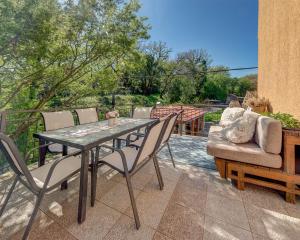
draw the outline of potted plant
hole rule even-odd
[[[268,110],[269,101],[265,98],[256,97],[254,96],[255,97],[250,97],[245,103],[245,105],[251,108],[253,112],[262,113],[267,112]]]
[[[109,111],[111,112],[107,112],[105,116],[108,121],[108,125],[111,126],[112,126],[116,125],[117,121],[118,116],[119,118],[119,113],[116,111]]]
[[[282,125],[284,135],[291,135],[300,136],[300,121],[299,121],[296,119],[290,114],[284,113],[280,113],[280,112],[278,113],[264,113],[263,115],[271,117],[280,121]]]

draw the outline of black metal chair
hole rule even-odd
[[[11,138],[0,132],[0,149],[3,153],[13,171],[14,171],[15,175],[12,185],[5,199],[2,207],[0,210],[0,217],[1,217],[16,185],[19,181],[37,197],[36,203],[28,224],[23,235],[22,239],[25,240],[28,236],[42,200],[45,194],[55,188],[78,172],[80,171],[81,163],[81,158],[77,155],[81,154],[78,151],[68,155],[55,159],[51,162],[35,169],[29,170],[26,164],[26,160],[21,157],[20,153]],[[51,143],[39,147],[43,147],[51,145]],[[30,151],[27,155],[29,156]]]
[[[158,120],[148,128],[147,132],[144,138],[140,148],[138,150],[134,147],[125,147],[121,149],[110,147],[111,146],[102,145],[98,148],[106,148],[112,150],[112,153],[105,156],[101,159],[99,159],[97,154],[96,156],[93,169],[96,173],[92,174],[96,177],[92,180],[93,184],[91,195],[92,193],[91,202],[92,207],[95,201],[96,190],[97,172],[98,166],[106,165],[117,171],[123,175],[126,179],[128,189],[129,193],[134,216],[135,220],[136,228],[139,229],[140,225],[139,218],[132,187],[131,181],[131,177],[138,171],[147,163],[151,160],[153,160],[159,184],[161,191],[164,185],[157,159],[155,154],[157,149],[160,145],[163,136],[169,121],[171,117],[169,117],[162,120]]]
[[[151,117],[151,113],[153,109],[153,107],[136,107],[133,112],[132,117],[134,119],[150,119]],[[130,141],[134,141],[138,139],[138,138],[130,133],[129,133],[114,139],[113,145],[118,147],[116,148],[121,148],[122,141],[125,142],[126,142],[129,135],[133,136],[132,137],[130,140]],[[145,133],[146,128],[143,128],[136,132],[137,133]]]
[[[44,123],[45,131],[57,130],[58,129],[64,128],[71,127],[75,126],[75,124],[73,116],[71,112],[69,111],[58,111],[54,112],[43,112],[41,113]],[[47,151],[51,153],[63,153],[63,146],[60,144],[54,143],[56,144],[52,144],[47,147]],[[66,152],[70,153],[74,151],[76,151],[76,149],[68,147]]]
[[[174,168],[176,167],[175,164],[175,163],[171,149],[169,142],[169,140],[176,124],[176,122],[178,118],[183,111],[182,109],[181,111],[177,112],[171,114],[170,119],[167,126],[160,145],[158,149],[157,148],[157,153],[162,150],[166,145],[167,147],[169,152]],[[143,135],[141,134],[132,133],[132,135],[134,135],[138,137],[139,139],[135,141],[130,141],[131,137],[129,136],[128,135],[127,141],[127,145],[130,146],[134,146],[138,148],[141,146],[143,139]]]

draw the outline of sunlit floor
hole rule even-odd
[[[296,205],[286,203],[279,193],[266,189],[248,185],[245,191],[239,191],[228,181],[222,180],[214,170],[192,166],[185,161],[179,159],[175,170],[167,157],[167,153],[161,155],[160,163],[165,186],[163,191],[159,190],[158,183],[152,162],[150,162],[132,179],[142,228],[136,231],[131,208],[126,183],[122,177],[114,172],[99,173],[97,192],[97,201],[93,208],[88,205],[86,221],[80,226],[77,222],[77,208],[79,183],[78,176],[70,182],[68,190],[61,191],[57,190],[47,196],[41,207],[30,235],[30,239],[153,239],[157,240],[184,239],[294,239],[300,239],[300,198]],[[20,239],[33,207],[33,196],[24,187],[19,187],[0,221],[0,239]],[[0,183],[0,202],[4,201],[2,195],[8,191],[9,179],[2,179]],[[190,156],[191,152],[187,145],[186,149],[180,149],[186,151],[186,155]],[[205,147],[205,139],[198,138]],[[177,160],[178,155],[174,154]]]

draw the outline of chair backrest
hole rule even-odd
[[[182,114],[183,111],[180,111],[172,114],[167,126],[161,142],[162,144],[166,143],[169,139],[172,133],[175,126],[177,120],[180,114]]]
[[[79,123],[80,124],[85,124],[89,123],[98,122],[99,120],[97,110],[96,108],[87,108],[83,109],[76,109],[75,111],[78,117]]]
[[[150,119],[152,109],[154,108],[152,107],[138,107],[134,109],[133,116],[131,117],[138,119]]]
[[[139,163],[147,158],[152,156],[161,143],[162,137],[165,131],[167,125],[170,119],[171,115],[168,115],[168,116],[161,119],[156,122],[149,127],[144,138],[141,146],[137,155],[137,157],[134,164],[132,170]]]
[[[25,176],[26,179],[28,183],[36,189],[38,187],[37,186],[31,175],[29,170],[17,147],[11,138],[4,134],[5,133],[0,133],[0,149],[1,151],[4,155],[13,171],[18,175]]]
[[[44,120],[45,130],[48,131],[54,130],[62,128],[71,127],[75,125],[73,116],[71,112],[69,111],[59,111],[55,112],[43,112],[41,113],[43,117]]]

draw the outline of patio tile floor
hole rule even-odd
[[[82,224],[77,224],[78,180],[78,175],[71,181],[67,190],[62,191],[58,189],[47,196],[43,203],[30,234],[30,239],[69,239],[73,240],[90,239],[144,239],[165,240],[188,239],[241,239],[245,240],[276,239],[300,239],[300,198],[295,205],[287,204],[278,192],[250,185],[246,185],[245,191],[239,191],[228,181],[221,179],[216,171],[209,169],[192,166],[182,160],[175,169],[167,158],[163,157],[159,160],[165,185],[164,191],[160,191],[153,165],[150,161],[141,172],[133,178],[138,211],[142,225],[140,229],[136,230],[125,181],[113,171],[99,173],[97,191],[96,204],[92,209],[88,201],[86,221]],[[20,239],[33,207],[33,196],[20,186],[0,220],[0,239]],[[2,195],[8,191],[9,178],[0,182],[0,205],[3,200]],[[197,144],[205,144],[200,137]],[[186,146],[185,152],[192,151]],[[203,153],[200,158],[204,157]]]

